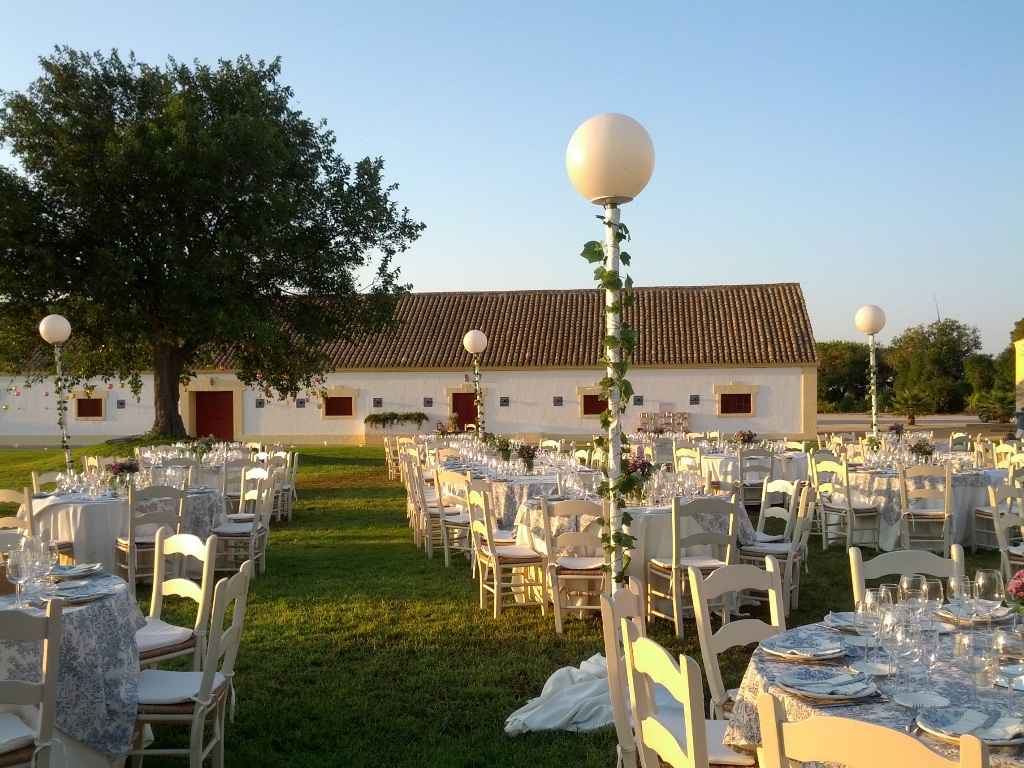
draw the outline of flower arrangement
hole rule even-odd
[[[639,454],[635,454],[630,457],[626,470],[626,474],[631,475],[637,475],[644,480],[648,479],[655,472],[655,466],[644,456]]]
[[[881,439],[872,435],[867,437],[865,441],[870,450],[877,452],[881,447]]]
[[[1016,572],[1010,580],[1005,589],[1005,598],[1012,611],[1019,614],[1024,614],[1024,568]]]
[[[927,440],[921,439],[910,446],[908,450],[913,454],[920,457],[925,458],[931,457],[933,453],[933,448]]]
[[[139,462],[134,459],[130,458],[110,465],[109,470],[114,477],[118,477],[124,474],[130,475],[136,473],[140,470]]]
[[[737,442],[743,445],[753,444],[757,437],[756,433],[751,430],[740,430],[735,435]]]
[[[527,444],[523,444],[518,448],[517,453],[518,456],[525,461],[533,461],[536,457],[537,450],[534,446]]]
[[[902,436],[904,432],[904,424],[896,422],[889,425],[887,431],[891,434],[898,436]]]

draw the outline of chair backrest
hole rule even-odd
[[[993,453],[994,467],[998,469],[1006,469],[1010,467],[1010,458],[1017,453],[1017,447],[1011,444],[1004,443],[993,447]]]
[[[1010,581],[1018,569],[1024,566],[1024,557],[1016,554],[1011,562],[1010,550],[1011,542],[1016,538],[1024,534],[1024,514],[1021,510],[1021,502],[1024,502],[1024,492],[1019,489],[1015,489],[1019,495],[1015,512],[994,515],[993,520],[997,541],[1000,552],[1001,566],[1006,584]]]
[[[703,689],[699,665],[690,657],[680,655],[678,664],[665,649],[649,638],[637,636],[635,626],[626,618],[622,622],[628,685],[634,720],[636,744],[645,768],[659,766],[659,760],[675,768],[704,768],[708,767],[706,723],[703,717]],[[654,695],[655,685],[662,686],[684,709],[687,716],[681,720],[661,715]]]
[[[266,485],[270,483],[272,478],[272,472],[268,467],[256,464],[243,469],[240,477],[238,513],[253,513],[257,497],[257,491],[261,484]]]
[[[261,467],[259,463],[248,459],[233,459],[224,462],[223,486],[220,490],[223,495],[227,496],[230,490],[232,490],[240,484],[244,472],[249,469]]]
[[[768,451],[758,448],[741,448],[739,452],[739,467],[741,481],[744,485],[761,484],[766,477],[770,479],[772,472],[772,454]]]
[[[609,691],[618,745],[619,763],[625,768],[636,768],[636,747],[628,703],[628,688],[621,623],[624,619],[632,622],[640,637],[646,636],[645,611],[642,585],[636,578],[630,578],[627,584],[611,594],[602,593],[600,599],[604,647],[607,666]]]
[[[900,550],[882,553],[864,562],[860,548],[851,546],[849,553],[854,605],[864,597],[866,581],[879,579],[892,574],[918,573],[943,578],[964,575],[964,554],[961,545],[954,544],[950,548],[952,558],[946,558],[933,552],[921,550]]]
[[[736,538],[736,524],[737,504],[721,497],[707,498],[699,498],[687,501],[683,497],[675,496],[672,501],[673,545],[672,549],[673,569],[681,568],[681,559],[687,555],[687,549],[698,546],[710,546],[718,559],[728,563],[733,562]],[[696,519],[699,515],[722,516],[726,522],[726,533],[706,530]]]
[[[604,546],[599,533],[592,533],[581,530],[556,533],[559,527],[556,518],[580,518],[580,516],[589,516],[594,519],[603,517],[603,508],[600,503],[583,500],[571,500],[551,502],[547,499],[542,499],[541,504],[545,527],[545,550],[552,563],[562,554],[571,551],[575,556],[588,557],[604,555]],[[581,521],[578,528],[582,529],[584,525]]]
[[[674,455],[674,466],[676,472],[689,471],[701,473],[701,450],[697,447],[680,446],[675,448]]]
[[[765,569],[749,564],[731,565],[717,569],[705,577],[699,569],[688,567],[688,576],[703,660],[711,697],[711,707],[716,710],[719,718],[723,716],[728,694],[722,678],[718,656],[730,648],[745,646],[786,631],[781,570],[774,557],[768,556],[765,560]],[[744,590],[767,592],[770,611],[770,622],[749,618],[723,623],[717,632],[711,629],[711,605],[713,601],[726,600]]]
[[[0,611],[0,641],[42,642],[42,657],[41,674],[37,681],[14,680],[7,678],[0,679],[0,705],[38,706],[38,723],[34,740],[37,750],[33,764],[39,768],[49,768],[51,761],[51,744],[53,737],[60,665],[60,651],[63,623],[63,601],[53,600],[47,602],[45,616],[34,615],[20,610]]]
[[[137,554],[136,538],[144,526],[169,527],[173,533],[180,533],[187,491],[173,487],[155,485],[140,490],[129,485],[129,497],[127,569],[128,576],[127,580],[130,585],[134,585],[136,580]],[[170,499],[170,504],[157,503]]]
[[[468,512],[470,519],[470,530],[473,551],[477,552],[486,547],[487,551],[493,554],[496,548],[494,536],[494,532],[497,526],[492,507],[490,494],[477,487],[469,490]]]
[[[0,558],[7,544],[16,543],[26,536],[32,535],[31,524],[31,499],[28,487],[20,491],[5,489],[0,489],[0,504],[15,504],[19,506],[12,515],[0,515]]]
[[[933,465],[905,466],[901,464],[898,468],[902,508],[905,514],[914,507],[917,500],[926,500],[927,509],[939,508],[934,502],[941,502],[941,507],[948,516],[952,510],[952,466],[948,464],[942,467]],[[921,478],[922,482],[930,481],[940,487],[917,486],[909,480]]]
[[[57,471],[40,472],[32,471],[32,488],[34,493],[41,493],[47,491],[56,491],[58,479],[61,473]],[[45,486],[53,486],[51,489]]]
[[[559,439],[541,439],[539,442],[539,447],[541,450],[548,449],[552,449],[556,451],[561,451],[562,447],[563,441]]]
[[[960,760],[948,759],[901,729],[895,729],[866,721],[835,717],[815,716],[799,722],[788,722],[783,704],[768,692],[761,692],[758,697],[758,707],[762,745],[759,755],[762,768],[789,768],[791,761],[841,764],[851,768],[872,768],[883,765],[899,765],[920,768],[987,768],[989,761],[987,745],[975,736],[967,734],[960,738]]]
[[[203,666],[203,673],[197,698],[201,702],[209,701],[216,673],[220,672],[230,682],[233,672],[244,624],[249,586],[254,572],[254,562],[248,559],[241,567],[238,573],[221,579],[214,587],[209,636]],[[227,610],[232,604],[234,609],[229,626],[225,629],[224,623]]]
[[[955,431],[951,433],[949,441],[949,451],[968,451],[972,449],[970,436],[965,433]]]
[[[756,529],[758,533],[763,533],[766,520],[770,518],[781,519],[785,521],[785,529],[782,540],[789,541],[792,535],[792,528],[795,521],[795,513],[799,504],[800,489],[804,486],[804,481],[772,480],[766,476],[763,481],[761,504]],[[783,505],[772,504],[773,498],[780,494],[785,495]]]
[[[196,602],[196,620],[194,626],[195,636],[200,646],[198,656],[202,656],[210,614],[213,594],[217,544],[217,535],[210,535],[205,542],[196,536],[188,533],[170,534],[162,527],[156,534],[154,560],[155,564],[153,585],[149,615],[153,619],[160,618],[164,596],[171,595],[186,598]],[[184,575],[188,557],[197,559],[202,565],[201,582],[197,583]]]

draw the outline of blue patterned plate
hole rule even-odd
[[[989,713],[960,707],[951,707],[943,709],[930,709],[918,714],[917,722],[923,730],[943,740],[957,742],[962,734],[969,733],[993,746],[1004,746],[1024,744],[1024,723],[1018,718],[1010,716],[1001,716],[990,728],[981,728]]]
[[[58,565],[53,567],[51,575],[55,580],[76,579],[101,572],[103,566],[99,563],[89,563],[91,564],[63,565]]]
[[[803,697],[826,700],[839,700],[863,698],[877,693],[877,688],[870,676],[856,672],[850,673],[834,667],[800,667],[791,671],[778,675],[775,681],[776,685],[784,690]]]

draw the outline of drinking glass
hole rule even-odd
[[[31,570],[29,553],[21,546],[13,546],[8,550],[7,565],[7,575],[8,581],[15,585],[16,591],[15,608],[25,608],[29,605],[24,598],[24,585],[30,577]]]
[[[897,682],[901,675],[905,674],[904,692],[912,693],[912,676],[911,667],[920,660],[922,647],[919,626],[912,614],[904,613],[895,630],[895,654],[898,660]]]
[[[1014,690],[1017,679],[1024,680],[1024,639],[1011,630],[1001,629],[993,633],[992,646],[993,650],[996,655],[997,677],[1007,688],[1006,712],[1014,716],[1019,716],[1023,714],[1022,707],[1015,703]]]
[[[879,643],[888,656],[889,668],[888,681],[894,677],[896,662],[895,652],[896,646],[896,631],[900,623],[900,610],[895,607],[886,607],[880,614],[878,631],[877,636]]]
[[[919,634],[920,642],[920,659],[925,672],[925,686],[928,687],[930,682],[930,672],[939,658],[941,641],[941,635],[938,627],[934,625],[928,628],[922,627]]]
[[[991,689],[995,681],[995,655],[992,649],[992,634],[988,631],[978,631],[970,634],[969,653],[965,660],[972,683],[972,706],[978,706],[979,702],[978,695],[978,689]]]
[[[901,605],[918,620],[925,607],[923,595],[923,590],[917,589],[905,589],[902,594]]]
[[[980,614],[988,616],[988,625],[991,630],[992,612],[1002,604],[1005,593],[1005,587],[1001,571],[993,569],[979,569],[976,573],[974,582],[976,611]]]
[[[864,638],[867,643],[865,647],[865,660],[870,661],[871,651],[874,646],[874,640],[879,630],[879,623],[880,619],[877,603],[873,604],[865,600],[857,602],[854,614],[854,627],[858,635]],[[872,638],[869,643],[867,638]]]
[[[58,542],[50,541],[46,544],[47,550],[48,575],[51,585],[54,581],[54,570],[59,563],[59,551]]]
[[[926,579],[925,584],[923,597],[925,608],[929,616],[941,608],[944,602],[944,592],[941,580],[935,579]]]
[[[895,606],[898,604],[899,588],[899,584],[889,583],[881,583],[878,588],[883,603],[887,602],[890,606]]]
[[[969,622],[973,622],[973,618],[976,608],[974,597],[974,584],[967,576],[953,576],[948,579],[947,586],[947,598],[951,608],[956,615],[958,624],[962,623],[962,616],[966,614]]]
[[[898,598],[901,605],[905,602],[905,598],[907,591],[914,590],[923,591],[926,577],[920,574],[905,574],[900,577],[898,588],[899,590]]]

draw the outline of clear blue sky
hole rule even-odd
[[[283,58],[282,81],[293,88],[297,108],[335,130],[340,153],[349,160],[380,155],[397,197],[428,229],[400,262],[403,278],[419,291],[592,287],[592,269],[578,255],[584,241],[602,237],[597,211],[569,184],[564,165],[565,146],[576,127],[595,113],[626,112],[645,125],[657,149],[655,176],[641,196],[623,208],[636,285],[689,285],[789,281],[801,282],[817,339],[862,339],[852,321],[861,304],[877,303],[889,316],[879,342],[942,315],[979,327],[986,353],[1005,348],[1013,324],[1024,315],[1024,2],[648,2],[508,0],[504,2],[304,2],[0,0],[0,90],[24,90],[40,73],[38,59],[59,44],[85,50],[132,52],[150,64],[238,57]]]

